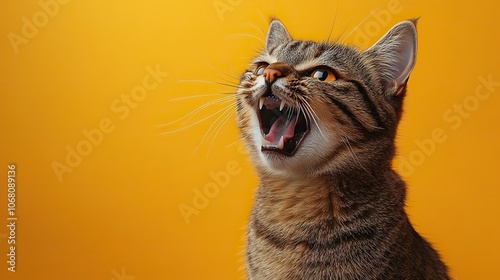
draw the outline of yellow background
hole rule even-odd
[[[279,16],[295,38],[324,40],[335,22],[331,38],[368,48],[394,24],[405,19],[419,16],[419,49],[417,65],[410,80],[404,116],[398,136],[399,158],[395,164],[404,174],[409,186],[409,213],[417,229],[439,249],[456,279],[500,279],[499,171],[500,144],[499,122],[500,86],[492,87],[484,100],[473,99],[481,77],[500,82],[499,62],[500,10],[496,1],[426,1],[422,0],[330,1],[260,1],[241,0],[199,1],[120,1],[74,0],[59,4],[58,11],[44,19],[39,1],[18,0],[0,2],[0,279],[69,279],[82,280],[137,279],[244,279],[244,241],[245,227],[257,181],[254,170],[241,147],[233,115],[224,109],[232,102],[215,103],[189,118],[169,124],[208,102],[230,95],[209,95],[235,91],[232,87],[250,59],[262,46],[269,16]],[[17,164],[17,273],[7,272],[7,166],[10,162]],[[63,174],[60,182],[53,168],[54,161],[66,165],[67,147],[74,149],[86,140],[82,130],[95,131],[103,120],[113,127],[71,171]],[[123,106],[122,95],[129,96],[148,76],[147,66],[169,74],[125,115],[112,105]],[[192,207],[197,191],[212,191],[207,201],[198,201],[198,212],[184,219],[179,209],[181,205]],[[25,18],[33,24],[35,14],[39,26],[17,47],[8,38],[14,33],[22,37]],[[217,183],[210,174],[229,174],[227,184]],[[461,115],[452,111],[465,101],[470,110]],[[430,139],[435,129],[441,131],[438,141]],[[400,167],[405,160],[413,167]]]

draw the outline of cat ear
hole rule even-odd
[[[414,67],[416,59],[417,47],[417,37],[416,24],[418,19],[403,21],[396,25],[376,43],[365,52],[374,60],[378,72],[382,74],[382,78],[385,86],[385,90],[394,95],[399,95],[405,92],[406,84],[410,74]]]
[[[268,52],[280,45],[283,44],[287,43],[292,40],[292,39],[285,27],[279,20],[273,20],[270,25],[269,28],[266,41],[266,49]]]

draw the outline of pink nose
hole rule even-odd
[[[271,69],[268,67],[264,72],[263,74],[265,78],[265,80],[272,83],[273,82],[279,77],[283,76],[282,75],[281,71],[280,71],[276,69]]]

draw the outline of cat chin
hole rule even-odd
[[[295,177],[299,176],[302,177],[308,174],[307,168],[302,162],[299,158],[286,156],[275,152],[268,151],[264,151],[260,153],[260,159],[259,157],[260,164],[257,164],[258,170],[262,173],[273,176],[273,175],[281,177]]]
[[[258,156],[253,158],[256,161],[258,169],[262,172],[271,175],[278,175],[284,177],[308,177],[316,175],[323,167],[322,152],[329,148],[328,146],[328,142],[322,141],[320,134],[316,131],[311,131],[310,135],[306,137],[301,145],[293,155],[286,155],[278,151],[262,149],[260,145],[255,145],[255,154]]]
[[[288,157],[281,154],[266,151],[260,155],[260,161],[258,165],[257,163],[257,168],[261,174],[264,174],[268,176],[274,176],[286,178],[298,178],[311,177],[315,176],[317,172],[314,169],[315,164],[311,157],[302,158],[294,157]]]

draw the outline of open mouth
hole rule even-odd
[[[304,114],[299,109],[286,106],[283,100],[271,93],[266,93],[259,101],[257,112],[260,124],[262,145],[261,150],[268,151],[277,152],[287,156],[291,156],[295,154],[303,140],[309,132],[309,127],[308,122]]]

